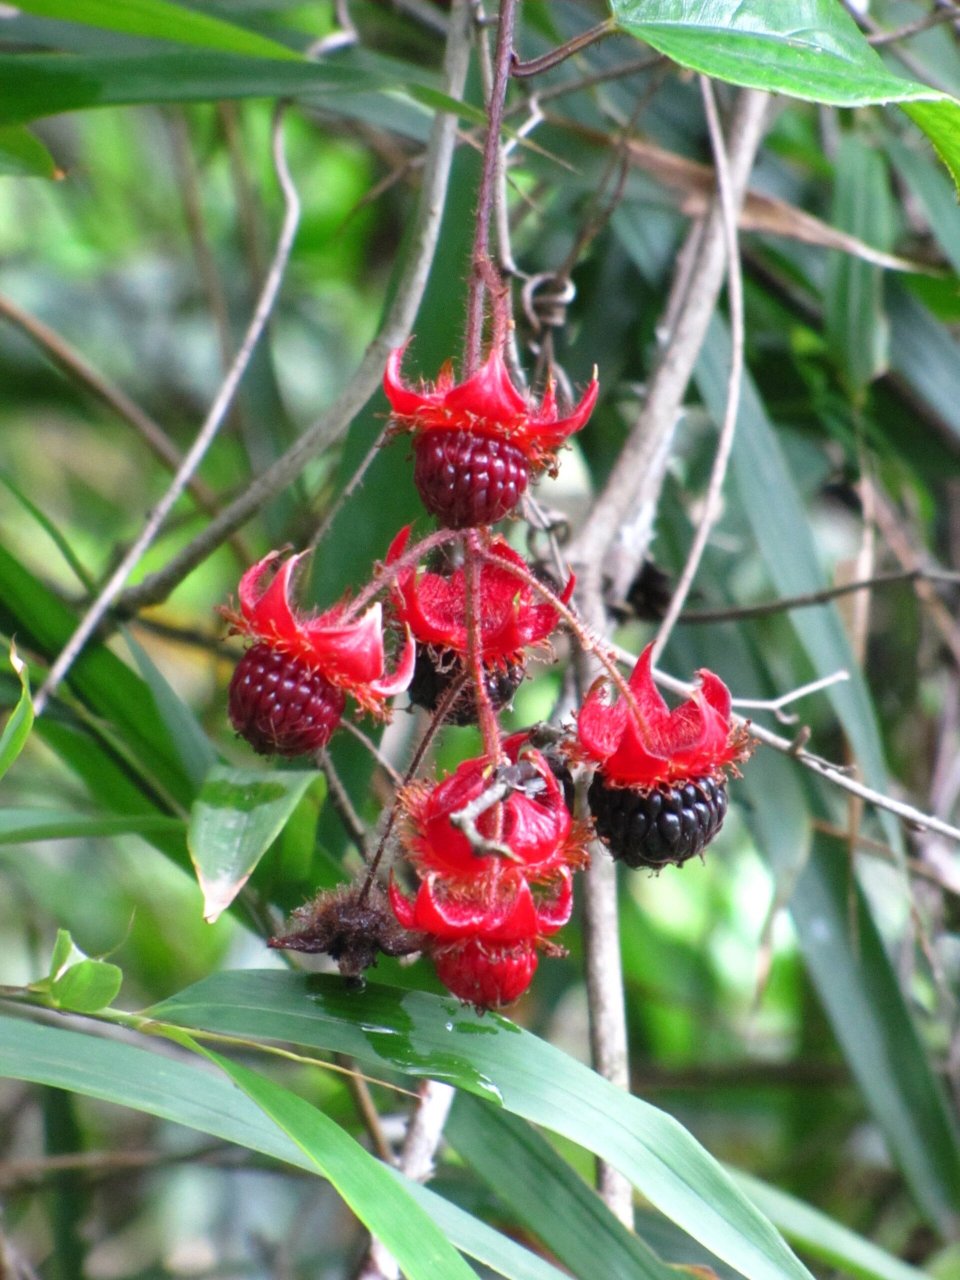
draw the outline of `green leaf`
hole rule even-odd
[[[191,711],[175,692],[145,650],[129,633],[124,632],[126,643],[151,693],[158,712],[167,728],[171,740],[178,752],[184,769],[198,791],[217,759],[217,753]]]
[[[9,475],[0,472],[0,482],[46,533],[85,589],[92,593],[94,589],[93,581],[76,555],[68,540],[48,517],[22,490]]]
[[[46,147],[31,133],[20,127],[0,128],[0,175],[54,179],[63,176]]]
[[[62,928],[58,930],[51,956],[49,971],[49,980],[53,983],[69,961],[70,957],[74,950],[74,944],[72,936],[69,931]]]
[[[783,451],[751,377],[745,375],[731,463],[732,478],[770,578],[781,595],[791,596],[822,589],[826,584],[806,512]],[[837,609],[831,604],[790,616],[798,640],[808,654],[817,676],[827,676],[844,669],[850,678],[829,688],[827,692],[869,785],[882,792],[887,784],[883,749],[872,702],[852,652]],[[729,331],[720,317],[714,315],[693,377],[715,421],[721,421],[726,401],[726,381],[730,355]],[[877,813],[889,844],[902,851],[903,843],[899,825],[886,810]]]
[[[65,111],[92,107],[157,102],[198,102],[237,98],[273,98],[289,96],[311,101],[321,99],[325,94],[401,88],[402,83],[334,60],[316,63],[245,58],[186,50],[173,54],[163,53],[117,57],[36,54],[0,55],[0,124],[17,124]]]
[[[478,1016],[452,999],[370,985],[362,992],[348,991],[341,979],[267,971],[217,974],[148,1011],[151,1017],[186,1027],[283,1041],[341,1052],[389,1069],[446,1080],[482,1096],[501,1101],[506,1110],[570,1138],[615,1166],[663,1213],[750,1280],[809,1280],[809,1275],[772,1227],[735,1188],[716,1162],[672,1117],[614,1087],[583,1065],[497,1015]]]
[[[499,1199],[575,1276],[588,1280],[598,1277],[630,1276],[632,1280],[676,1280],[676,1272],[664,1263],[608,1209],[594,1189],[588,1186],[535,1129],[491,1105],[462,1093],[457,1096],[443,1133],[447,1140]],[[530,1196],[531,1187],[538,1189],[535,1197]]]
[[[179,755],[143,681],[103,644],[91,642],[73,665],[66,683],[85,705],[122,741],[124,748],[164,796],[185,806],[192,801],[196,789],[184,771]],[[17,634],[43,655],[53,658],[65,644],[76,628],[76,616],[50,589],[0,546],[0,628],[10,634]]]
[[[23,1019],[0,1016],[0,1076],[64,1089],[165,1119],[316,1173],[315,1163],[255,1105],[229,1082],[168,1055],[58,1027],[39,1026]],[[402,1185],[409,1196],[424,1208],[454,1244],[510,1280],[564,1280],[558,1270],[431,1191],[388,1169],[389,1176]]]
[[[68,968],[50,984],[49,993],[53,1005],[64,1010],[79,1013],[93,1013],[110,1006],[120,990],[123,974],[119,967],[103,960],[86,958]]]
[[[953,97],[890,72],[837,0],[798,0],[774,4],[767,0],[612,0],[612,10],[619,25],[680,65],[730,83],[843,107],[899,103],[930,139],[960,185],[960,103]]]
[[[833,251],[830,256],[825,301],[825,325],[827,340],[844,374],[844,379],[853,396],[858,398],[869,383],[886,370],[889,344],[889,326],[883,305],[883,274],[881,268],[847,254]],[[887,168],[883,155],[852,133],[842,139],[835,169],[834,225],[876,248],[890,251],[893,239],[893,217]]]
[[[940,168],[927,156],[896,138],[886,137],[885,145],[896,169],[920,204],[926,216],[930,231],[942,249],[956,273],[960,275],[960,211],[955,190]]]
[[[217,765],[210,770],[191,811],[187,835],[188,845],[204,897],[204,918],[211,923],[228,907],[280,832],[309,787],[326,785],[321,775],[314,771],[244,770]]]
[[[0,809],[0,846],[46,840],[85,838],[131,834],[146,835],[173,834],[185,831],[185,820],[160,814],[88,815],[66,810],[53,810],[22,808]]]
[[[855,1233],[825,1214],[777,1188],[739,1171],[730,1169],[731,1176],[793,1243],[825,1265],[862,1280],[928,1280],[927,1273],[911,1266]]]
[[[297,59],[301,56],[282,44],[218,18],[161,0],[74,0],[18,0],[18,9],[37,16],[74,22],[141,37],[163,39],[238,54],[274,58]]]
[[[34,715],[29,682],[29,677],[26,664],[18,655],[15,644],[11,641],[10,650],[10,664],[17,676],[21,686],[21,693],[17,703],[8,720],[0,737],[0,778],[5,774],[23,750],[32,728],[34,720]]]
[[[750,801],[743,811],[756,843],[775,868],[797,931],[804,960],[845,1056],[897,1162],[924,1211],[946,1231],[956,1219],[960,1181],[960,1152],[956,1127],[903,998],[896,976],[859,887],[849,874],[846,849],[816,838],[808,849],[810,810],[819,808],[795,765],[779,753],[761,750],[744,772],[743,786]]]
[[[386,1167],[371,1156],[338,1125],[307,1101],[252,1071],[210,1051],[204,1051],[298,1148],[300,1148],[320,1173],[330,1181],[353,1211],[396,1259],[408,1280],[476,1280],[475,1274],[422,1210],[417,1206],[391,1176]]]

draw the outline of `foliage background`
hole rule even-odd
[[[302,214],[279,300],[226,421],[198,475],[221,508],[290,447],[348,384],[398,282],[438,88],[446,12],[428,3],[349,4],[358,40],[308,63],[247,41],[250,33],[298,52],[340,28],[331,5],[252,0],[186,5],[158,32],[149,5],[128,7],[128,27],[93,1],[49,2],[0,18],[0,367],[1,371],[0,627],[29,661],[35,686],[167,487],[170,474],[102,389],[119,388],[185,453],[222,382],[268,268],[283,211],[270,154],[274,100],[294,94],[282,128]],[[0,898],[5,1009],[0,1033],[3,1237],[11,1264],[50,1276],[351,1275],[365,1252],[363,1231],[330,1185],[260,1156],[279,1148],[170,1123],[184,1090],[172,1085],[165,1113],[122,1041],[172,1062],[129,1018],[88,1019],[106,1000],[41,985],[59,929],[123,970],[120,1009],[144,1009],[220,972],[238,976],[192,1021],[188,1000],[168,1006],[170,1024],[222,1029],[249,994],[240,971],[280,966],[263,945],[265,912],[286,911],[359,864],[320,782],[292,796],[289,818],[236,911],[207,926],[185,847],[186,820],[208,764],[257,765],[227,730],[224,699],[233,653],[213,615],[246,563],[275,545],[308,543],[383,425],[384,403],[377,393],[349,429],[170,594],[76,664],[2,784]],[[741,699],[768,699],[845,668],[852,678],[802,701],[790,728],[762,709],[756,721],[789,737],[808,726],[812,750],[950,827],[960,791],[955,587],[934,575],[955,562],[958,528],[960,214],[948,174],[914,124],[868,90],[853,60],[824,97],[853,109],[778,98],[751,179],[751,190],[779,199],[776,226],[742,226],[747,371],[723,508],[689,602],[689,612],[753,604],[896,571],[932,571],[827,605],[676,629],[660,665],[677,676],[715,668]],[[765,747],[733,790],[734,813],[702,867],[622,882],[619,908],[633,1092],[674,1116],[716,1157],[763,1180],[752,1193],[816,1271],[907,1277],[906,1261],[944,1279],[960,1272],[957,846],[946,833],[907,825]],[[581,522],[617,461],[665,338],[662,314],[698,180],[667,160],[713,163],[697,78],[655,55],[658,35],[723,53],[706,4],[637,3],[618,6],[625,22],[661,21],[648,46],[622,34],[511,90],[511,129],[528,120],[531,92],[543,117],[511,154],[512,253],[527,277],[570,269],[577,292],[555,337],[557,357],[574,385],[600,365],[602,403],[543,498]],[[548,1102],[553,1084],[587,1089],[550,1139],[504,1112],[469,1096],[490,1091],[466,1034],[452,1057],[409,1045],[450,1016],[449,1003],[349,1005],[331,978],[315,997],[345,1043],[374,1006],[399,1041],[367,1068],[386,1137],[394,1140],[410,1101],[394,1088],[410,1070],[463,1083],[432,1189],[578,1275],[645,1273],[592,1193],[591,1095],[574,1066],[588,1056],[582,937],[567,929],[568,960],[546,962],[515,1019],[570,1057],[548,1058],[523,1041]],[[671,447],[651,551],[664,574],[680,575],[701,511],[725,401],[730,332],[723,306],[708,331]],[[458,348],[473,210],[480,75],[472,66],[441,232],[410,359],[428,377]],[[402,443],[382,452],[321,542],[310,590],[321,603],[363,580],[397,528],[419,514]],[[241,1060],[280,1083],[276,1135],[308,1132],[298,1096],[369,1143],[350,1078],[247,1054]],[[957,21],[942,21],[884,48],[888,72],[960,96]],[[588,0],[525,1],[518,47],[531,58],[606,16]],[[718,1261],[643,1201],[636,1235],[663,1259],[782,1277],[789,1261]],[[333,752],[338,771],[366,823],[374,824],[389,788],[349,738]],[[161,568],[209,522],[208,512],[184,496],[132,579]],[[561,689],[562,661],[523,686],[509,723],[549,716]],[[795,5],[831,49],[855,29],[835,0]],[[875,2],[866,27],[897,31],[951,5]],[[784,33],[765,36],[766,87],[796,90]],[[376,979],[394,989],[439,990],[426,969],[382,962]],[[832,248],[831,228],[913,265],[898,271]],[[734,1254],[751,1235],[730,1192],[717,1191]],[[448,730],[437,756],[442,768],[475,749],[470,730]],[[837,1241],[776,1186],[858,1233]],[[627,618],[615,638],[633,652],[653,633],[650,619]],[[666,1185],[653,1150],[638,1179],[653,1204]],[[644,163],[617,165],[624,136],[655,146]],[[413,720],[401,711],[385,748],[403,756]],[[242,1036],[265,1036],[275,988]],[[456,1012],[457,1025],[491,1035],[501,1024]],[[31,1035],[47,1025],[73,1037],[54,1050]],[[520,348],[539,340],[518,306]],[[192,28],[199,14],[230,20],[231,28]],[[12,708],[21,686],[11,670],[1,689]],[[821,220],[797,239],[798,209]],[[727,118],[736,90],[717,84]]]

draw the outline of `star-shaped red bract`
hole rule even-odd
[[[479,621],[478,638],[481,659],[487,666],[505,666],[512,662],[522,663],[525,649],[543,643],[559,623],[556,608],[539,598],[534,589],[507,566],[529,572],[526,562],[501,538],[492,538],[486,550],[490,560],[485,559],[480,568],[477,607]],[[399,574],[394,587],[395,615],[408,626],[419,643],[450,650],[463,657],[468,653],[466,575],[462,566],[447,574],[419,570],[414,565]],[[408,544],[411,529],[408,525],[396,535],[385,558],[388,565],[399,559]],[[566,604],[575,586],[572,574],[560,598]]]
[[[442,981],[454,994],[480,1007],[499,1007],[516,999],[527,987],[537,964],[536,951],[569,920],[573,907],[572,872],[585,863],[585,830],[573,822],[564,802],[562,788],[541,753],[529,747],[521,734],[504,743],[507,765],[483,757],[463,762],[453,774],[437,785],[414,784],[401,795],[408,820],[403,842],[420,882],[412,900],[391,880],[390,903],[401,926],[423,935]],[[508,794],[477,815],[474,823],[481,839],[495,841],[497,848],[477,848],[452,819],[505,777],[511,779]]]
[[[594,376],[579,402],[569,416],[559,418],[553,382],[549,380],[539,406],[518,390],[512,382],[500,350],[495,346],[477,372],[460,384],[456,383],[451,362],[444,364],[434,384],[415,389],[402,381],[401,368],[406,346],[393,350],[387,363],[383,385],[397,426],[417,434],[435,431],[464,430],[476,435],[504,439],[521,450],[535,471],[550,465],[553,452],[585,425],[595,405],[599,388]]]
[[[318,672],[333,686],[352,695],[365,710],[383,715],[385,700],[405,690],[412,676],[415,660],[415,644],[408,629],[400,659],[392,675],[387,672],[381,604],[375,604],[355,620],[348,615],[348,604],[340,604],[320,614],[301,613],[291,602],[292,578],[305,553],[293,556],[282,563],[265,586],[266,579],[283,553],[272,551],[243,574],[238,589],[240,609],[220,609],[234,631],[269,646],[274,651],[299,661],[310,671]]]
[[[549,380],[540,404],[520,392],[511,381],[500,348],[495,344],[484,364],[462,383],[456,384],[451,364],[444,365],[435,383],[415,389],[402,381],[401,368],[405,348],[396,349],[388,359],[383,385],[392,409],[393,431],[413,434],[415,460],[414,481],[426,509],[446,528],[472,528],[492,525],[514,510],[532,476],[545,469],[556,471],[556,450],[587,421],[598,396],[598,384],[595,376],[577,406],[564,419],[559,417],[553,382]]]
[[[693,779],[715,775],[744,756],[748,739],[745,728],[732,725],[729,689],[716,675],[706,669],[698,672],[700,684],[690,697],[671,711],[652,679],[652,644],[643,651],[628,681],[635,708],[623,696],[613,703],[609,701],[604,680],[597,683],[588,693],[577,720],[579,754],[599,765],[604,778],[615,785],[648,788],[682,779]]]

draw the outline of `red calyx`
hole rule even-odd
[[[491,538],[480,570],[477,609],[479,616],[478,637],[481,661],[489,667],[522,662],[524,649],[544,643],[559,621],[556,608],[540,599],[532,587],[511,571],[510,566],[529,574],[527,563],[501,538]],[[413,567],[398,575],[393,594],[396,617],[406,624],[419,643],[467,655],[466,584],[464,568],[458,568],[447,574],[420,571]],[[385,558],[388,565],[398,560],[406,549],[411,531],[408,525],[396,535]],[[575,586],[572,575],[559,599],[566,604]]]
[[[729,691],[719,677],[706,670],[699,671],[700,685],[689,698],[671,711],[654,684],[651,668],[652,646],[646,647],[628,681],[634,707],[623,697],[610,704],[602,680],[589,691],[578,717],[578,753],[597,764],[605,780],[615,786],[649,788],[676,781],[718,775],[749,753],[749,738],[745,729],[731,724]]]
[[[220,608],[234,632],[251,638],[255,643],[236,668],[230,689],[230,715],[234,726],[258,752],[292,756],[316,750],[327,743],[344,709],[346,692],[352,695],[363,709],[383,717],[387,716],[386,699],[406,689],[413,675],[416,653],[410,630],[394,673],[387,672],[381,604],[374,605],[358,619],[350,619],[343,603],[321,614],[304,614],[291,603],[292,576],[304,555],[290,557],[266,580],[282,554],[274,550],[244,573],[238,588],[240,608]]]
[[[558,415],[553,383],[549,382],[539,406],[520,392],[511,380],[499,348],[493,348],[484,364],[469,378],[457,385],[449,362],[443,366],[434,384],[415,389],[403,382],[401,368],[405,346],[390,354],[384,376],[384,389],[391,406],[394,428],[415,435],[417,459],[415,477],[424,505],[444,524],[455,529],[492,524],[511,511],[526,487],[530,475],[556,466],[555,451],[587,422],[597,399],[598,384],[595,376],[574,411],[562,420]]]

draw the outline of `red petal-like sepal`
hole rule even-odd
[[[244,573],[239,585],[240,611],[222,609],[235,630],[301,661],[309,670],[321,673],[332,685],[353,695],[364,709],[382,714],[384,699],[404,690],[412,678],[415,660],[415,644],[408,628],[400,663],[392,674],[387,672],[381,604],[375,604],[359,618],[345,620],[346,606],[340,605],[318,615],[303,614],[291,602],[293,574],[306,553],[290,557],[276,571],[266,587],[263,582],[282,553],[273,551]]]
[[[584,754],[601,765],[604,778],[618,785],[648,787],[681,778],[696,778],[712,774],[744,757],[745,733],[730,724],[730,693],[720,679],[709,671],[700,671],[701,686],[684,702],[670,711],[651,677],[652,646],[648,646],[638,661],[629,681],[633,704],[623,697],[611,704],[604,683],[599,681],[589,692],[578,717],[578,741]]]
[[[566,418],[558,419],[553,382],[549,382],[539,406],[521,393],[512,382],[500,349],[495,346],[477,372],[460,384],[454,384],[451,368],[446,364],[434,385],[415,390],[403,382],[401,368],[405,346],[392,352],[387,361],[383,384],[397,427],[418,434],[433,430],[455,430],[496,437],[518,446],[534,470],[553,465],[553,452],[586,423],[596,403],[599,384],[594,376],[576,407]]]
[[[557,609],[537,596],[536,591],[508,567],[529,573],[526,562],[502,539],[493,538],[486,551],[492,560],[484,560],[480,570],[478,603],[481,660],[489,666],[521,661],[524,649],[543,643],[559,623]],[[394,596],[397,617],[409,626],[418,642],[465,655],[468,650],[466,618],[466,582],[464,568],[456,568],[448,576],[433,572],[421,572],[413,565],[397,575]],[[401,558],[408,544],[410,529],[408,525],[393,539],[385,561],[391,565]],[[572,593],[574,582],[572,575],[559,599],[566,604]]]

